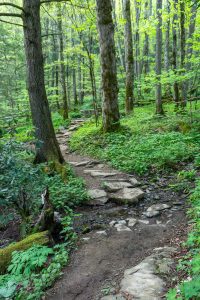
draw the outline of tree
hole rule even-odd
[[[134,62],[133,57],[133,49],[132,30],[131,17],[130,0],[123,0],[123,11],[125,22],[125,52],[126,72],[126,102],[125,100],[126,113],[129,114],[133,109],[133,97],[134,99],[133,90],[134,71],[133,66]]]
[[[112,18],[112,9],[111,0],[96,0],[97,10],[97,21],[99,33],[100,52],[101,64],[102,87],[103,101],[103,131],[108,132],[113,131],[118,129],[120,125],[120,119],[118,103],[118,84],[117,79],[116,58],[114,36],[114,26]]]
[[[175,0],[174,3],[174,13],[173,17],[172,32],[172,41],[173,45],[172,52],[172,65],[175,75],[177,74],[177,22],[178,18],[177,13],[177,8],[178,0]],[[175,80],[173,85],[174,91],[174,100],[177,108],[179,105],[179,85],[177,81]]]
[[[160,115],[164,114],[164,113],[162,105],[162,88],[161,81],[162,61],[162,17],[162,0],[157,0],[156,8],[157,12],[157,19],[156,38],[156,73],[157,77],[156,92],[156,114],[160,114]]]
[[[180,48],[181,64],[182,74],[186,73],[185,72],[185,67],[186,49],[186,40],[185,23],[185,2],[182,0],[180,0],[180,40],[181,38],[180,44]],[[181,106],[186,106],[187,99],[186,84],[185,80],[183,80],[181,87],[182,93],[182,97]]]
[[[24,38],[24,42],[27,65],[27,77],[28,89],[31,111],[33,124],[35,128],[35,134],[37,141],[35,162],[38,163],[44,162],[52,160],[62,163],[64,162],[55,134],[45,88],[44,77],[44,66],[42,50],[41,32],[40,15],[40,7],[41,3],[45,3],[52,2],[47,0],[42,2],[39,0],[23,0],[23,7],[20,7],[11,3],[6,3],[6,5],[14,7],[22,13],[0,13],[0,16],[8,16],[22,18],[23,22]],[[5,5],[3,2],[1,5]]]
[[[62,90],[63,104],[63,117],[65,120],[68,119],[68,106],[67,95],[66,78],[66,74],[64,58],[64,44],[63,39],[62,20],[62,16],[61,5],[62,4],[58,3],[58,8],[57,6],[58,12],[57,11],[58,23],[59,41],[60,65],[60,69],[61,81]]]

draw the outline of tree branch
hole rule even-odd
[[[10,6],[11,6],[18,9],[22,10],[24,13],[24,9],[21,7],[17,5],[11,3],[5,2],[4,3],[0,3],[0,6],[5,6],[3,5]]]
[[[18,26],[23,27],[25,27],[21,24],[10,22],[0,19],[0,23],[1,22],[9,24]]]
[[[22,18],[22,15],[21,14],[9,13],[0,13],[0,18],[1,16],[12,17],[17,17]]]

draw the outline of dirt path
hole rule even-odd
[[[76,121],[70,128],[70,130],[61,132],[58,136],[59,142],[66,161],[70,162],[76,174],[84,178],[88,189],[93,199],[89,206],[80,207],[77,211],[82,215],[75,220],[75,228],[80,236],[79,243],[77,248],[72,255],[70,263],[64,270],[62,277],[46,295],[46,299],[51,300],[90,300],[109,299],[107,300],[136,299],[133,294],[124,277],[124,271],[135,266],[153,253],[155,248],[174,245],[174,241],[178,244],[183,235],[186,222],[184,200],[178,199],[176,194],[166,189],[167,183],[167,179],[160,179],[155,183],[151,183],[144,180],[140,183],[133,177],[115,170],[105,164],[69,151],[67,141],[71,134],[82,122]],[[152,299],[161,299],[165,292],[165,284],[161,287],[161,282],[157,280],[160,284],[153,283],[158,294],[153,294],[149,296],[146,294],[142,296],[138,290],[137,299],[151,300]],[[162,272],[161,277],[166,276],[166,272]],[[145,283],[152,284],[151,282],[145,279]],[[104,298],[106,294],[111,295]],[[127,200],[123,204],[123,199]],[[131,279],[131,283],[136,279]],[[152,288],[147,287],[148,291]],[[155,207],[154,204],[160,204]],[[155,271],[153,277],[155,280]]]

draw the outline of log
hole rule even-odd
[[[46,245],[50,243],[50,237],[48,231],[45,231],[41,232],[33,234],[18,242],[10,244],[10,245],[2,249],[0,249],[0,274],[4,274],[6,271],[11,261],[12,257],[12,252],[17,251],[21,251],[26,250],[30,248],[35,244],[40,245]]]

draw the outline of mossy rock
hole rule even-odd
[[[10,244],[9,246],[2,249],[0,249],[0,274],[4,274],[6,271],[11,261],[12,256],[12,252],[17,251],[26,250],[33,246],[35,244],[40,245],[44,245],[48,244],[50,240],[49,236],[48,231],[45,231],[41,232],[33,234],[18,242]]]

